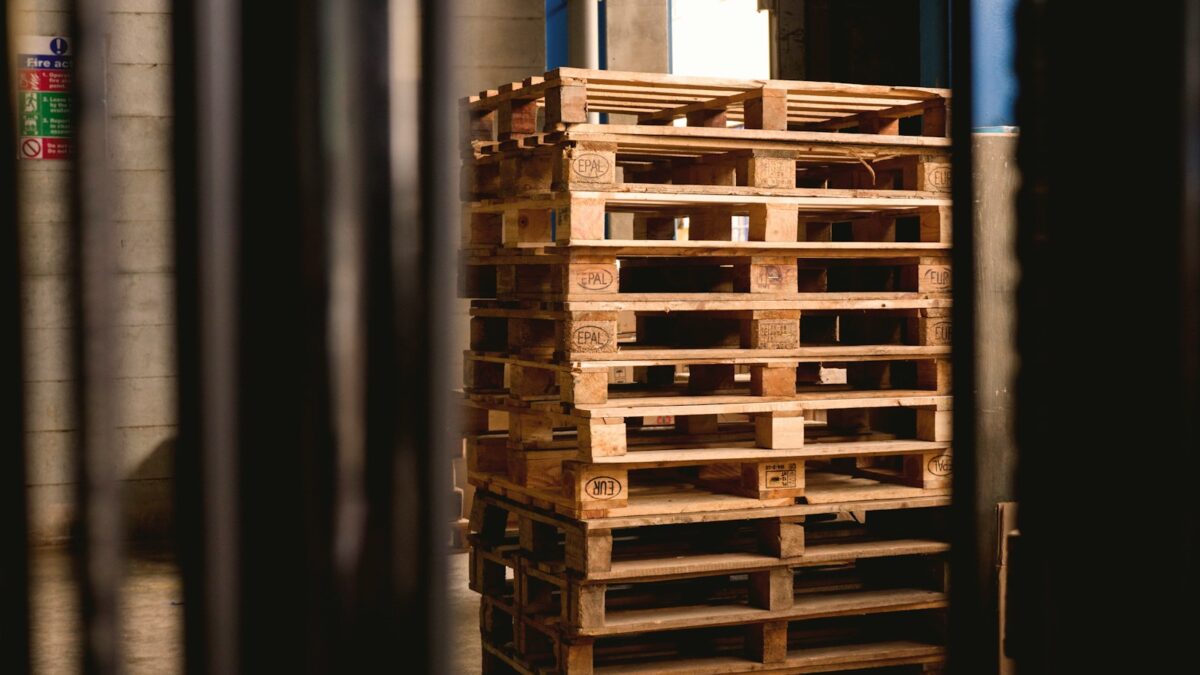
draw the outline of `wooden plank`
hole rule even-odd
[[[924,390],[880,390],[876,391],[836,391],[801,392],[794,397],[779,399],[772,397],[734,396],[690,397],[685,396],[612,399],[608,403],[575,406],[574,412],[582,417],[624,417],[670,415],[693,415],[836,409],[931,406],[947,404],[953,399],[949,396],[939,396]]]
[[[788,459],[875,456],[888,456],[932,452],[949,449],[951,443],[913,440],[890,440],[886,441],[842,442],[810,442],[803,447],[775,450],[766,448],[744,447],[649,450],[635,450],[621,456],[595,458],[591,463],[605,465],[620,465],[629,468],[646,468],[664,466],[683,466],[722,462]]]
[[[733,656],[725,656],[649,661],[645,663],[629,663],[597,668],[594,672],[598,675],[652,675],[665,674],[712,675],[735,673],[819,673],[940,662],[945,659],[946,651],[942,646],[912,641],[889,641],[866,644],[853,644],[790,650],[783,662],[764,664]]]
[[[945,593],[920,589],[890,589],[873,591],[798,594],[790,607],[778,610],[759,609],[736,605],[704,605],[647,609],[608,611],[604,625],[579,631],[581,635],[596,636],[738,624],[776,620],[794,620],[875,614],[947,607],[948,599]]]
[[[564,362],[537,361],[499,353],[466,350],[464,355],[467,359],[563,371],[582,370],[605,370],[609,368],[663,365],[682,365],[694,363],[757,364],[788,364],[825,361],[850,362],[928,358],[950,355],[949,345],[921,346],[917,345],[807,346],[792,350],[761,350],[751,353],[739,348],[701,349],[648,349],[623,347],[613,359],[576,359]]]
[[[653,515],[639,514],[626,514],[576,520],[528,506],[526,502],[513,501],[496,492],[476,492],[476,501],[496,505],[530,518],[553,524],[564,530],[577,530],[591,533],[649,526],[737,521],[761,522],[767,519],[826,514],[857,514],[863,511],[880,511],[942,507],[950,504],[950,496],[940,494],[894,499],[881,499],[866,503],[840,504],[791,504],[762,507],[747,507],[702,511],[681,512],[677,509]],[[631,498],[646,502],[670,503],[681,495],[676,491],[640,491],[635,489]],[[815,473],[810,475],[810,481],[823,482]],[[740,501],[743,505],[751,500],[732,498],[729,503]]]
[[[682,185],[626,182],[601,191],[596,189],[537,193],[512,198],[479,200],[470,203],[470,208],[477,212],[496,212],[511,209],[557,208],[565,205],[572,199],[602,199],[609,210],[625,207],[719,205],[746,206],[753,204],[791,205],[802,209],[840,211],[872,211],[926,207],[952,206],[951,200],[944,192],[900,190],[802,188],[764,188],[730,185]]]

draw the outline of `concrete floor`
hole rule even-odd
[[[170,553],[158,551],[131,551],[129,559],[124,598],[126,672],[130,675],[171,675],[182,672],[181,634],[182,622],[181,590],[177,567]],[[32,562],[33,597],[32,604],[34,629],[33,640],[34,673],[50,675],[78,673],[80,650],[78,639],[77,603],[69,556],[65,548],[42,548],[36,550]],[[464,552],[448,556],[450,643],[450,673],[479,673],[481,664],[478,624],[478,596],[468,589],[468,557]]]

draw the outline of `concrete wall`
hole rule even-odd
[[[112,318],[119,342],[116,395],[121,398],[117,437],[122,449],[130,533],[134,536],[161,536],[168,531],[171,509],[171,461],[175,427],[170,177],[169,0],[113,0],[108,65],[108,141],[114,170],[113,213],[120,242],[118,263],[120,308]],[[69,277],[67,239],[69,162],[23,161],[19,163],[22,197],[20,231],[23,240],[27,366],[29,493],[34,541],[43,542],[66,538],[73,510],[74,468],[70,452],[76,423],[71,409],[72,371],[69,349]],[[69,35],[69,0],[17,0],[12,7],[13,30],[16,35]]]
[[[458,79],[464,95],[495,87],[506,82],[519,81],[529,76],[542,74],[545,70],[545,0],[459,0],[460,14],[457,19],[460,30],[459,43],[463,50],[458,67]]]

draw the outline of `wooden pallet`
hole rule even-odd
[[[858,303],[824,299],[763,301],[664,299],[626,303],[602,301],[595,303],[476,302],[471,311],[470,355],[482,361],[534,369],[554,363],[575,370],[584,362],[607,362],[611,365],[681,365],[743,358],[742,363],[794,362],[799,363],[933,358],[943,354],[949,343],[951,331],[949,303],[942,298],[916,293],[835,294],[867,298]],[[496,388],[498,373],[469,373],[468,388]]]
[[[509,412],[509,437],[512,448],[543,449],[552,446],[555,428],[572,427],[576,429],[580,452],[589,460],[626,454],[628,446],[626,418],[665,416],[685,419],[676,423],[689,433],[702,433],[716,428],[720,415],[749,415],[755,423],[757,447],[780,449],[803,447],[804,441],[804,413],[814,411],[855,411],[849,415],[860,416],[875,408],[906,408],[916,410],[917,439],[938,441],[949,440],[951,397],[932,389],[893,389],[863,390],[820,387],[813,391],[803,391],[784,396],[724,395],[704,396],[620,397],[598,404],[529,403],[506,398],[472,397],[474,406]]]
[[[569,243],[589,244],[605,240],[605,214],[630,213],[643,222],[643,241],[669,240],[663,219],[689,217],[689,241],[733,241],[732,216],[740,215],[748,217],[749,241],[800,242],[800,223],[804,222],[804,237],[820,241],[833,227],[827,224],[874,218],[879,223],[871,227],[886,233],[886,223],[897,218],[939,212],[937,240],[944,243],[942,222],[948,224],[949,194],[940,190],[899,190],[747,187],[730,185],[700,186],[627,183],[604,187],[591,187],[587,191],[538,189],[517,197],[473,201],[463,206],[463,245],[469,247],[524,244]],[[927,216],[927,237],[933,237],[933,216]]]
[[[465,392],[474,395],[503,395],[522,402],[560,401],[573,404],[601,404],[620,397],[731,395],[741,393],[756,396],[786,396],[823,387],[900,388],[949,392],[949,345],[865,345],[801,346],[795,349],[756,349],[653,346],[625,343],[615,359],[589,359],[561,353],[565,360],[541,360],[537,354],[509,354],[501,352],[465,352]],[[900,316],[900,321],[918,322],[922,319]]]
[[[671,580],[641,580],[620,583],[584,581],[544,572],[521,558],[515,575],[517,602],[525,619],[572,636],[596,637],[715,626],[727,626],[850,615],[943,608],[947,602],[945,583],[934,575],[943,575],[944,561],[917,560],[921,570],[897,575],[898,562],[913,563],[913,558],[900,561],[872,558],[859,560],[832,560],[817,568],[777,568],[743,574],[714,575]],[[941,542],[901,542],[894,549],[915,551],[910,556],[923,557]],[[869,564],[885,561],[889,566]]]
[[[794,255],[746,255],[745,251],[729,250],[725,256],[691,256],[685,246],[677,254],[631,257],[573,251],[569,256],[493,255],[468,257],[460,289],[460,296],[505,301],[532,301],[623,302],[637,298],[678,300],[735,294],[744,295],[743,301],[817,299],[828,293],[904,292],[929,294],[948,293],[951,289],[950,263],[945,250],[909,249],[897,255],[818,259],[798,258]]]
[[[553,503],[556,510],[574,517],[603,517],[637,509],[640,495],[674,494],[672,508],[683,511],[709,507],[713,495],[736,495],[747,499],[729,502],[743,508],[766,508],[793,503],[795,497],[814,503],[832,500],[846,501],[949,493],[952,470],[951,448],[948,442],[884,440],[874,441],[811,444],[802,450],[766,450],[752,447],[640,450],[610,461],[592,462],[574,460],[577,451],[534,451],[506,450],[502,444],[478,443],[481,452],[475,458],[481,469],[472,473],[470,479],[478,487],[544,503]],[[853,486],[859,494],[848,492]]]
[[[642,130],[635,143],[618,141],[622,137],[602,132],[565,141],[563,134],[512,141],[481,149],[463,162],[462,185],[464,197],[474,200],[518,196],[549,190],[582,190],[607,189],[626,184],[670,184],[675,186],[736,185],[761,188],[859,189],[942,192],[951,190],[948,144],[944,140],[907,137],[854,136],[874,143],[857,143],[844,134],[804,134],[815,139],[803,144],[796,138],[773,149],[755,149],[756,143],[737,143],[750,148],[714,151],[706,138],[698,136],[679,137],[674,127]],[[720,129],[721,136],[741,136],[737,131]]]
[[[534,561],[539,570],[595,581],[621,581],[728,573],[744,573],[825,560],[827,555],[838,555],[838,547],[821,549],[821,545],[851,541],[843,532],[853,523],[859,541],[931,538],[937,531],[942,508],[950,503],[948,495],[885,499],[864,503],[793,504],[766,509],[705,510],[691,513],[678,510],[654,515],[630,515],[578,520],[488,491],[480,491],[470,522],[474,554],[472,588],[499,587],[510,575],[500,568],[514,568],[518,554]]]
[[[691,126],[721,127],[739,123],[747,129],[840,131],[851,130],[873,134],[898,134],[902,118],[921,117],[921,136],[948,137],[949,90],[794,81],[728,79],[569,68],[561,68],[464,99],[463,108],[471,141],[505,140],[544,131],[562,130],[588,122],[589,111],[635,115],[640,125],[669,125],[676,119],[685,118]],[[538,109],[543,109],[542,124],[538,125]]]
[[[943,673],[946,649],[937,643],[912,640],[846,643],[823,646],[788,648],[777,662],[764,663],[758,654],[764,641],[757,630],[706,632],[666,641],[657,634],[609,645],[609,641],[567,640],[554,636],[544,636],[533,654],[520,654],[510,642],[497,642],[493,634],[505,635],[515,621],[498,607],[488,606],[489,626],[483,639],[483,672],[488,673],[518,673],[523,675],[576,674],[652,675],[674,673],[712,675],[747,672],[773,674],[827,673],[852,670],[857,673],[877,672],[881,675],[931,675]],[[696,644],[714,645],[720,649],[706,648],[712,655],[696,656]]]

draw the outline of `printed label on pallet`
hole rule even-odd
[[[766,465],[764,469],[765,473],[765,482],[767,488],[794,488],[798,486],[797,475],[797,462]]]
[[[799,333],[797,321],[792,320],[758,320],[758,342],[757,347],[761,349],[788,349],[795,348],[798,342]]]

